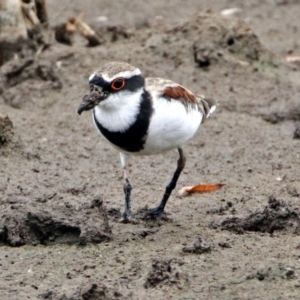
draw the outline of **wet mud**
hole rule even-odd
[[[0,262],[1,269],[0,282],[1,299],[59,299],[63,300],[110,299],[299,299],[300,256],[299,221],[300,173],[299,104],[300,91],[298,62],[287,62],[286,56],[299,56],[299,6],[297,1],[203,1],[188,1],[189,6],[178,0],[170,4],[159,1],[143,3],[136,1],[115,2],[103,1],[100,7],[91,1],[59,2],[63,9],[57,13],[58,1],[49,1],[49,18],[53,27],[80,11],[86,11],[85,21],[93,26],[102,39],[102,45],[87,48],[84,38],[75,35],[71,46],[55,42],[37,54],[34,47],[18,54],[20,59],[12,59],[0,67]],[[90,74],[106,61],[126,61],[139,67],[146,76],[170,78],[197,93],[216,98],[220,104],[215,112],[202,126],[193,139],[184,146],[187,164],[167,205],[164,217],[158,220],[145,218],[146,209],[156,207],[176,167],[177,153],[172,151],[162,155],[131,158],[128,175],[132,186],[132,208],[137,222],[122,223],[124,204],[122,173],[117,152],[105,141],[99,137],[88,114],[79,117],[76,111],[82,98],[89,88],[87,81]],[[180,197],[176,193],[183,187],[207,182],[225,184],[219,191]],[[234,15],[224,16],[224,9],[238,7]]]

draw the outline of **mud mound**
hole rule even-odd
[[[283,201],[278,200],[274,197],[270,197],[268,204],[262,212],[252,213],[248,217],[244,218],[229,218],[223,221],[220,226],[222,230],[228,230],[240,234],[246,231],[266,232],[271,233],[278,230],[286,230],[295,233],[300,234],[300,221],[298,208],[294,210],[290,207]]]
[[[0,243],[6,244],[12,246],[20,246],[26,244],[38,244],[61,243],[75,244],[98,243],[112,239],[110,227],[108,223],[107,213],[101,204],[93,204],[89,206],[83,206],[78,209],[71,207],[61,207],[49,208],[47,212],[45,207],[41,207],[33,208],[32,206],[28,208],[20,207],[13,205],[4,212],[0,221]]]
[[[5,118],[0,118],[0,145],[3,146],[4,146],[10,143],[13,139],[14,134],[13,131],[13,124],[11,120],[10,120],[7,115]]]
[[[247,65],[256,62],[273,64],[274,57],[267,49],[262,46],[257,36],[244,21],[232,18],[225,18],[217,14],[205,13],[202,12],[195,15],[188,21],[180,25],[166,31],[162,35],[161,33],[153,34],[145,43],[147,49],[155,54],[173,59],[178,66],[184,62],[189,61],[193,58],[199,67],[207,67],[216,63],[231,62]]]
[[[293,137],[295,139],[299,139],[300,141],[300,123],[296,124],[296,126]]]
[[[296,103],[287,103],[283,109],[282,108],[282,104],[280,110],[273,112],[270,113],[270,114],[263,116],[264,120],[273,124],[276,124],[285,121],[289,120],[294,121],[300,121],[300,105],[295,102]]]
[[[13,128],[13,124],[11,120],[10,120],[8,116],[4,117],[0,117],[0,155],[6,155],[12,151],[18,149],[22,148],[22,143],[20,138],[16,135],[15,134]]]
[[[16,56],[23,58],[30,56],[33,56],[37,51],[40,46],[37,42],[33,41],[34,40],[19,38],[21,39],[10,41],[0,41],[0,67],[8,61],[11,60]]]
[[[49,290],[40,294],[39,297],[41,299],[45,299],[52,300],[56,299],[61,300],[96,300],[119,299],[126,299],[122,295],[116,288],[110,287],[106,285],[101,282],[95,281],[89,281],[82,278],[80,282],[71,282],[66,286],[61,289],[66,291],[57,292]]]
[[[0,70],[0,95],[2,95],[6,104],[19,109],[33,91],[42,91],[62,88],[62,83],[60,79],[57,75],[52,63],[47,61],[30,58],[26,58],[15,61],[11,61],[2,66]]]
[[[184,263],[181,261],[176,259],[164,260],[158,260],[156,259],[152,261],[152,267],[147,276],[146,281],[144,284],[144,287],[147,288],[155,287],[159,285],[171,285],[175,284],[179,289],[183,285],[188,283],[188,275],[180,270],[178,266],[182,265]]]
[[[190,253],[200,254],[204,253],[211,252],[211,246],[202,241],[201,237],[200,239],[199,237],[194,244],[194,245],[189,247],[185,247],[183,248],[183,252]]]
[[[255,270],[247,275],[241,278],[232,281],[233,284],[240,284],[245,282],[246,281],[256,279],[260,281],[270,281],[275,280],[279,278],[283,280],[293,280],[297,279],[294,268],[290,266],[283,265],[282,263],[276,263],[269,265],[260,267],[258,270]]]
[[[98,35],[102,37],[103,41],[107,43],[112,42],[122,41],[122,40],[131,38],[134,34],[134,28],[128,28],[123,25],[119,24],[115,24],[108,22],[98,22],[94,22],[93,27],[97,33]]]

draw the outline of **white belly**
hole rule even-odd
[[[143,149],[138,153],[131,153],[134,155],[149,155],[161,153],[181,146],[193,137],[201,124],[202,114],[198,109],[196,105],[192,106],[187,109],[180,101],[174,100],[167,100],[163,98],[160,98],[153,102],[154,112],[151,118],[150,126],[149,126],[147,139]]]

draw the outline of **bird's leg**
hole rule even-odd
[[[161,216],[164,211],[164,209],[169,198],[173,190],[176,186],[177,181],[181,173],[185,166],[186,160],[182,149],[178,147],[179,157],[177,163],[177,167],[170,182],[167,186],[165,190],[165,192],[161,201],[157,208],[151,209],[147,212],[147,215],[153,217],[157,217]]]
[[[127,219],[132,218],[131,205],[131,199],[130,199],[132,187],[128,179],[126,170],[124,167],[123,171],[124,183],[123,191],[124,189],[125,199],[125,210],[123,214],[123,218],[127,220]]]
[[[120,152],[120,159],[123,170],[124,187],[123,187],[125,198],[125,210],[123,214],[123,219],[126,223],[127,222],[133,221],[133,216],[131,210],[131,193],[132,187],[129,181],[127,174],[126,168],[128,161],[128,156],[125,154]]]

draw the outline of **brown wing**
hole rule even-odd
[[[183,101],[186,103],[194,104],[197,103],[197,100],[195,96],[189,91],[183,87],[178,85],[179,86],[167,86],[163,91],[162,96],[167,97],[165,98],[170,98],[178,100]]]
[[[202,122],[214,111],[217,105],[217,101],[211,98],[206,98],[203,96],[196,96],[190,92],[190,91],[179,85],[177,86],[167,86],[163,91],[162,96],[169,98],[175,99],[182,102],[185,106],[197,104],[199,109],[203,114],[203,117]]]

